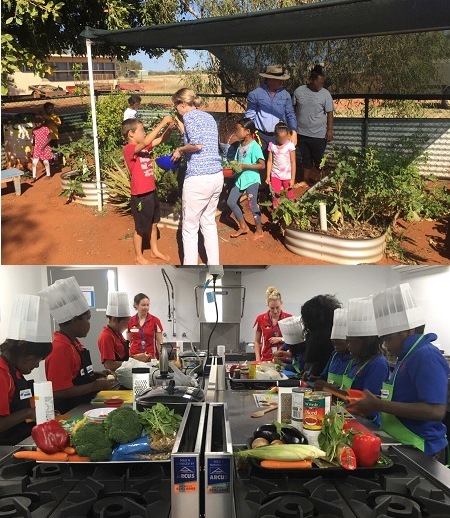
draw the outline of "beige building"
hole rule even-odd
[[[85,57],[66,55],[52,55],[49,62],[53,72],[42,79],[31,70],[24,67],[21,71],[16,72],[13,77],[13,85],[9,90],[9,95],[32,95],[29,85],[37,85],[44,84],[64,88],[81,82],[88,83],[88,71],[87,58]],[[114,82],[116,78],[116,70],[115,61],[110,58],[93,58],[93,64],[94,82],[111,83],[115,86]]]

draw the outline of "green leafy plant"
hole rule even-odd
[[[111,166],[104,170],[105,176],[104,180],[106,185],[108,186],[109,201],[116,206],[118,210],[126,213],[130,213],[130,201],[131,197],[130,184],[130,175],[128,169],[122,161],[121,163],[117,161]]]
[[[101,151],[109,152],[123,145],[123,138],[121,134],[121,126],[123,118],[123,114],[128,105],[128,95],[123,92],[119,93],[113,93],[105,96],[101,96],[96,105],[96,112],[99,143],[99,147]],[[88,119],[87,126],[91,128],[92,122],[92,114],[90,111]]]
[[[444,185],[429,186],[430,180],[436,180],[432,177],[420,175],[419,165],[428,159],[422,152],[427,139],[424,135],[418,134],[409,137],[400,139],[387,149],[372,147],[360,150],[345,148],[336,149],[326,157],[322,165],[333,169],[326,179],[314,189],[310,191],[299,200],[293,201],[281,196],[279,205],[273,212],[273,217],[283,221],[283,225],[303,229],[317,230],[319,207],[320,202],[326,203],[330,233],[352,237],[375,237],[383,232],[400,217],[409,220],[441,217],[450,211],[450,197],[447,193]]]
[[[67,167],[71,170],[77,171],[83,169],[83,172],[86,172],[86,166],[92,175],[94,175],[94,146],[92,137],[88,136],[83,136],[82,138],[59,147],[59,152],[63,155],[66,167]]]
[[[61,191],[59,195],[68,198],[66,204],[71,202],[77,197],[84,197],[85,195],[82,184],[85,182],[90,181],[92,173],[89,169],[84,170],[86,171],[75,172],[70,176],[68,180],[67,187]]]
[[[286,192],[283,190],[278,198],[279,204],[275,207],[273,207],[271,212],[272,220],[280,226],[282,230],[294,224],[298,228],[306,230],[311,227],[311,223],[310,216],[314,209],[315,203],[308,201],[303,196],[301,204],[298,200],[293,200],[287,197]],[[268,201],[260,203],[261,206],[271,207],[273,206],[272,201]],[[274,191],[270,188],[271,195],[274,196]]]

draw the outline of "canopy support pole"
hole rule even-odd
[[[92,43],[90,39],[86,39],[87,58],[88,66],[89,86],[91,110],[92,121],[92,125],[94,148],[95,169],[96,177],[97,205],[98,211],[103,211],[103,197],[100,172],[100,164],[98,140],[98,136],[96,112],[95,93],[94,86],[91,45]]]

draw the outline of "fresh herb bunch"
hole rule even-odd
[[[338,446],[343,444],[351,446],[351,434],[348,433],[343,429],[345,421],[345,416],[342,404],[338,403],[335,407],[326,414],[318,440],[321,449],[326,452],[326,458],[331,462],[336,456]]]
[[[153,407],[146,409],[139,415],[141,423],[144,427],[148,435],[156,434],[169,435],[173,435],[178,431],[182,418],[180,415],[176,414],[174,410],[171,410],[161,403],[157,403]]]

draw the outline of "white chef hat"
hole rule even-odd
[[[7,337],[10,339],[21,340],[38,343],[52,343],[52,334],[49,308],[47,302],[37,295],[19,294],[14,297],[12,304]]]
[[[58,280],[52,285],[40,292],[40,295],[48,301],[50,312],[53,317],[58,324],[70,321],[73,318],[81,315],[89,310],[89,306],[74,276],[69,278]]]
[[[301,316],[291,316],[278,321],[278,324],[283,337],[284,342],[289,345],[299,344],[305,341],[304,332],[303,327],[301,321]]]
[[[369,297],[349,299],[348,303],[347,322],[347,336],[351,337],[370,336],[378,336],[377,327],[376,327],[372,296]]]
[[[375,295],[373,300],[377,328],[379,337],[389,334],[416,328],[426,323],[423,312],[416,302],[411,288],[408,282],[389,288]]]
[[[131,316],[129,300],[128,294],[126,292],[110,291],[108,294],[108,303],[106,311],[106,315],[113,317],[124,317]]]
[[[334,310],[333,325],[330,338],[332,340],[346,340],[347,334],[347,309],[343,308],[338,308]]]

